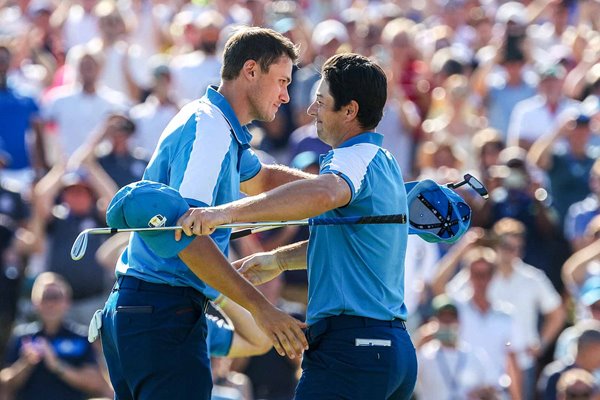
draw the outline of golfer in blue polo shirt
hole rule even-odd
[[[417,373],[415,350],[404,324],[407,314],[404,302],[404,262],[408,231],[408,224],[387,224],[383,225],[348,225],[311,227],[309,240],[241,260],[241,272],[256,285],[269,280],[285,270],[308,268],[309,289],[307,314],[309,349],[305,351],[302,364],[303,372],[296,391],[296,399],[409,399],[413,390]],[[272,221],[298,219],[317,216],[334,217],[369,215],[408,214],[407,196],[400,168],[392,155],[381,147],[383,137],[374,131],[382,116],[386,98],[387,80],[381,68],[365,57],[354,54],[342,54],[331,57],[324,65],[315,100],[307,112],[316,119],[318,137],[334,148],[321,159],[320,174],[315,179],[290,183],[259,196],[251,197],[214,208],[189,210],[179,221],[185,234],[209,234],[217,225],[237,221]]]
[[[306,325],[272,306],[263,295],[237,273],[226,260],[230,230],[222,230],[209,237],[198,237],[175,241],[172,232],[134,232],[116,267],[117,281],[102,313],[101,338],[110,376],[117,399],[210,399],[212,384],[206,341],[207,330],[204,310],[207,300],[216,298],[219,291],[251,312],[259,327],[264,331],[280,354],[299,357],[307,344],[302,328]],[[121,188],[107,209],[107,222],[111,228],[136,228],[172,226],[190,206],[214,206],[238,199],[240,190],[252,195],[309,175],[288,168],[262,165],[249,147],[250,134],[245,125],[254,120],[272,121],[280,105],[289,101],[287,88],[291,80],[292,67],[298,55],[296,46],[276,31],[262,28],[244,28],[232,35],[225,45],[221,85],[217,88],[209,88],[205,96],[184,106],[166,127],[141,181]]]

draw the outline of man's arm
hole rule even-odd
[[[251,196],[266,192],[287,183],[302,179],[307,179],[314,178],[315,175],[306,173],[302,171],[281,165],[274,165],[262,164],[260,172],[253,178],[241,183],[240,190],[247,195]]]
[[[227,357],[246,357],[263,354],[269,351],[272,346],[271,341],[259,328],[249,312],[235,302],[223,297],[223,299],[215,301],[224,314],[230,321],[234,328],[234,332],[232,342]]]
[[[327,174],[289,183],[262,194],[241,199],[237,201],[216,207],[208,208],[191,208],[178,220],[177,225],[181,225],[184,233],[188,235],[204,235],[212,233],[216,226],[236,222],[281,221],[302,219],[316,216],[332,209],[344,206],[351,200],[351,194],[350,187],[344,179],[334,174]],[[174,233],[177,240],[181,237],[181,230]]]
[[[543,135],[535,141],[528,152],[527,157],[530,163],[546,171],[552,168],[552,150],[556,142],[560,139],[565,137],[575,129],[575,120],[572,115],[566,115],[550,135]]]
[[[600,256],[600,240],[596,240],[580,250],[577,251],[567,259],[562,268],[562,279],[568,289],[571,290],[575,288],[579,288],[583,283],[587,275],[587,264]]]
[[[451,248],[444,257],[438,261],[438,270],[432,282],[431,287],[434,295],[440,295],[446,291],[446,285],[456,271],[462,258],[466,253],[470,249],[483,237],[484,231],[480,228],[471,228],[459,241],[456,245]]]
[[[557,337],[564,327],[566,318],[566,312],[562,304],[553,310],[544,315],[544,322],[541,330],[539,347],[536,352],[535,356],[539,357],[543,355],[551,344],[555,341]]]
[[[291,358],[301,355],[303,349],[308,347],[305,336],[301,329],[306,325],[273,307],[259,291],[240,275],[236,271],[230,264],[211,239],[206,237],[197,237],[178,255],[193,273],[203,281],[251,312],[259,326],[271,340],[280,355],[287,355]]]
[[[307,269],[307,251],[308,241],[302,241],[279,248],[270,252],[258,253],[239,260],[233,263],[240,273],[254,285],[259,285],[267,282],[273,279],[286,270]]]

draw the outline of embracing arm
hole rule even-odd
[[[238,304],[223,297],[218,303],[218,307],[222,310],[225,317],[229,319],[234,328],[234,333],[231,346],[229,351],[226,357],[246,357],[263,354],[269,351],[272,346],[270,339],[261,331],[250,313]],[[217,303],[218,299],[213,303]]]
[[[240,188],[242,192],[250,196],[256,195],[273,189],[287,183],[303,179],[315,178],[315,175],[281,165],[276,165],[262,164],[260,172],[253,178],[241,183]]]
[[[206,237],[197,237],[178,255],[195,275],[212,287],[251,312],[260,327],[269,337],[280,355],[287,355],[291,357],[300,356],[303,349],[307,348],[306,339],[301,329],[305,325],[273,307],[259,291],[240,275],[232,267],[211,239]]]
[[[307,268],[307,251],[308,241],[302,241],[279,248],[269,252],[258,253],[241,259],[233,263],[240,273],[254,285],[259,285],[267,282],[273,279],[285,270],[298,270]]]
[[[344,179],[334,174],[317,175],[313,178],[292,182],[262,194],[245,198],[237,201],[213,208],[193,208],[189,210],[179,219],[178,224],[187,235],[211,234],[218,225],[235,222],[282,221],[309,218],[348,204],[351,198],[350,187]],[[175,231],[176,239],[180,239],[181,231]]]

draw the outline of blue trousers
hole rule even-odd
[[[392,321],[383,321],[346,315],[341,315],[324,319],[309,327],[307,334],[309,342],[309,350],[305,351],[302,363],[302,375],[296,390],[295,400],[330,400],[337,399],[360,400],[402,400],[409,399],[414,389],[417,373],[417,363],[415,350],[403,321],[398,320]]]
[[[188,399],[209,400],[212,388],[210,365],[206,343],[207,328],[204,313],[207,301],[203,295],[193,289],[150,283],[131,277],[120,277],[108,299],[103,312],[101,335],[104,353],[117,400]]]

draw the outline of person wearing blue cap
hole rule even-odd
[[[308,345],[302,329],[306,325],[272,306],[260,292],[234,270],[227,260],[230,230],[221,229],[210,238],[201,237],[175,241],[172,232],[134,233],[116,265],[117,281],[100,318],[103,345],[112,384],[118,399],[209,399],[212,386],[206,341],[206,324],[204,309],[208,299],[216,299],[219,291],[251,312],[258,325],[270,339],[279,354],[297,358]],[[290,101],[287,88],[291,80],[292,67],[298,56],[298,50],[293,43],[274,31],[262,28],[245,28],[237,31],[225,45],[220,87],[207,89],[205,96],[184,106],[164,130],[141,181],[121,188],[107,209],[107,224],[113,228],[131,228],[172,226],[189,207],[215,206],[238,199],[240,191],[254,195],[291,181],[310,177],[310,175],[284,167],[262,165],[249,147],[251,136],[245,125],[254,120],[272,121],[281,105]]]
[[[272,252],[253,255],[239,261],[240,270],[252,283],[259,284],[272,279],[284,270],[307,268],[309,281],[307,317],[309,349],[305,351],[302,366],[303,372],[296,391],[296,400],[335,398],[362,399],[409,399],[414,388],[417,371],[415,350],[405,326],[407,311],[403,301],[404,291],[404,265],[408,228],[406,224],[312,226],[309,240],[283,247]],[[387,79],[382,69],[367,58],[356,54],[341,54],[330,57],[324,65],[315,101],[309,106],[308,113],[315,118],[319,137],[334,148],[321,159],[320,174],[313,179],[293,182],[266,193],[214,208],[189,210],[178,222],[186,235],[210,233],[215,226],[232,221],[271,221],[297,219],[317,216],[332,217],[367,215],[408,214],[407,195],[398,163],[389,152],[381,147],[383,136],[373,131],[381,119],[387,95]],[[178,231],[175,238],[187,238]]]

